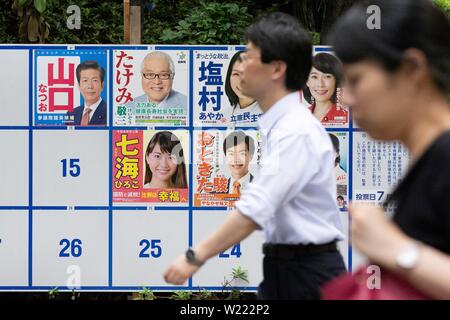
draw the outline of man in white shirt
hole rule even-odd
[[[223,149],[228,167],[231,173],[231,176],[228,180],[227,187],[228,185],[228,193],[240,196],[241,192],[246,188],[248,183],[252,182],[253,176],[249,170],[249,165],[255,150],[255,145],[252,137],[248,136],[243,131],[234,131],[225,138],[223,145]]]
[[[262,229],[265,235],[263,270],[264,278],[259,287],[258,298],[263,299],[320,299],[320,286],[346,270],[335,242],[344,239],[339,213],[336,202],[336,188],[333,163],[334,151],[329,137],[325,130],[306,108],[301,107],[298,90],[305,84],[311,67],[312,46],[308,35],[295,18],[283,13],[274,13],[249,26],[245,35],[247,43],[241,71],[241,86],[244,94],[256,99],[264,113],[259,122],[261,132],[263,136],[263,152],[260,170],[236,203],[236,208],[210,237],[175,260],[163,275],[168,283],[181,284],[194,274],[205,261],[244,239],[255,230]]]

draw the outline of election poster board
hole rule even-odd
[[[257,176],[263,153],[263,137],[257,126],[262,112],[257,102],[241,93],[238,70],[241,46],[179,46],[43,45],[0,45],[0,68],[9,76],[0,78],[0,98],[3,104],[0,122],[0,138],[4,145],[0,158],[1,171],[0,204],[0,291],[46,291],[57,287],[61,290],[92,291],[137,291],[146,288],[156,291],[189,290],[222,290],[224,278],[230,279],[232,270],[239,267],[247,270],[249,282],[232,283],[239,290],[255,291],[262,279],[262,232],[256,232],[240,243],[214,257],[184,285],[176,286],[165,284],[162,274],[172,260],[202,240],[225,219],[249,183]],[[409,154],[401,144],[374,141],[352,123],[350,106],[344,106],[338,74],[334,80],[323,76],[331,72],[322,69],[318,61],[318,71],[300,93],[303,108],[309,108],[325,127],[335,148],[336,196],[346,239],[338,244],[348,269],[357,265],[348,237],[349,224],[348,205],[351,201],[380,203],[387,199],[408,168]],[[314,55],[327,61],[335,61],[330,47],[314,47]],[[323,108],[330,100],[333,109],[324,113]]]

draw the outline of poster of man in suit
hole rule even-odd
[[[64,125],[87,126],[91,125],[106,126],[108,122],[107,80],[108,70],[108,59],[107,50],[86,50],[40,49],[34,51],[34,83],[33,87],[34,101],[34,124],[39,125]]]

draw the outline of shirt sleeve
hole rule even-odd
[[[295,134],[279,137],[275,137],[270,145],[270,149],[263,157],[260,168],[257,175],[254,179],[247,187],[242,194],[240,200],[235,203],[235,207],[243,214],[251,219],[263,229],[274,216],[278,208],[292,199],[312,178],[319,170],[320,165],[318,156],[311,149],[311,143],[306,135]]]

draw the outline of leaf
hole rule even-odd
[[[34,0],[34,5],[37,11],[42,14],[45,11],[46,7],[46,0]]]
[[[25,5],[25,3],[29,0],[19,0],[19,6],[21,6]]]
[[[28,20],[24,19],[20,24],[19,29],[19,38],[21,42],[27,42],[27,32]]]
[[[191,25],[191,24],[185,21],[186,20],[183,20],[179,21],[179,26],[180,26],[184,29],[189,29]]]
[[[28,23],[28,29],[27,27],[28,35],[28,40],[31,42],[35,42],[38,40],[39,34],[39,24],[38,20],[36,16],[32,15],[33,16],[30,16]]]

